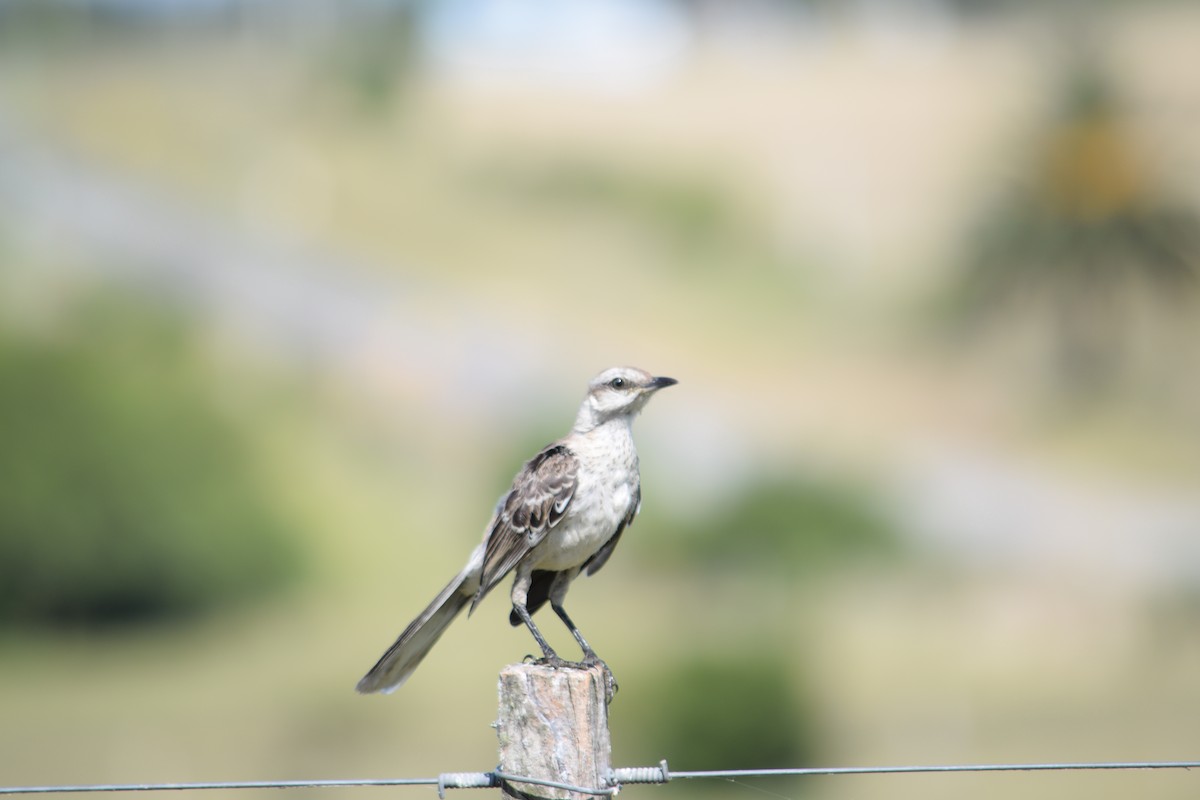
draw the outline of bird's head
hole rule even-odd
[[[640,369],[629,367],[616,367],[605,370],[589,382],[588,393],[582,404],[576,422],[575,429],[578,433],[590,430],[610,420],[623,417],[630,419],[642,410],[651,395],[661,389],[678,383],[675,379],[667,377],[656,377]]]

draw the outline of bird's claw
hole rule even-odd
[[[554,653],[549,653],[531,662],[540,666],[545,666],[553,669],[574,668],[579,668],[583,666],[579,663],[566,660]]]
[[[597,665],[601,670],[604,683],[605,691],[606,704],[610,704],[619,689],[619,686],[611,669],[608,665],[593,652],[588,652],[580,664],[586,668],[590,668]]]
[[[528,655],[522,659],[523,663],[531,663],[539,667],[549,667],[553,669],[591,669],[595,667],[600,667],[600,673],[604,678],[604,684],[605,704],[612,703],[612,698],[616,697],[618,688],[617,679],[613,676],[611,668],[594,652],[587,652],[580,661],[569,661],[555,652],[551,651],[539,658]]]
[[[581,661],[576,662],[567,660],[552,652],[536,659],[529,655],[525,657],[526,662],[555,669],[590,669],[594,667],[600,667],[604,684],[606,704],[611,703],[617,692],[619,687],[610,667],[593,652],[587,653]]]

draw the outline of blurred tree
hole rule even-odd
[[[1067,388],[1091,390],[1111,385],[1134,355],[1128,341],[1138,318],[1162,316],[1195,290],[1200,260],[1200,226],[1193,211],[1170,203],[1138,156],[1111,86],[1093,60],[1084,57],[1076,65],[1057,116],[1036,147],[1028,184],[1008,198],[987,224],[982,238],[966,266],[965,279],[958,288],[960,318],[975,323],[997,323],[1003,333],[1024,319],[1045,322],[1053,349],[1056,376]]]
[[[670,766],[683,770],[775,768],[813,763],[816,752],[818,723],[812,705],[797,686],[797,667],[782,656],[769,652],[758,651],[741,654],[701,655],[668,664],[639,691],[646,693],[645,713],[639,718],[635,738],[645,741],[644,747],[668,759]],[[704,783],[688,783],[689,795],[705,787]],[[720,783],[707,783],[708,788],[721,789]]]
[[[365,2],[338,4],[337,21],[328,53],[321,54],[318,66],[334,79],[336,88],[344,92],[353,107],[367,117],[386,118],[387,112],[404,105],[419,67],[419,39],[418,20],[424,0],[400,0],[391,3]]]
[[[285,535],[283,522],[264,497],[249,460],[250,452],[244,436],[213,400],[211,378],[201,367],[180,326],[127,303],[102,302],[85,310],[76,329],[37,340],[0,331],[0,493],[0,621],[30,625],[94,625],[176,617],[235,602],[278,586],[295,568],[298,554]]]
[[[820,570],[839,564],[901,553],[903,541],[867,492],[848,484],[791,475],[772,476],[750,485],[732,501],[678,527],[646,538],[672,550],[678,558],[722,571],[742,568],[752,570],[784,570],[790,577],[797,569]]]

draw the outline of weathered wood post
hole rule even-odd
[[[502,774],[523,776],[588,788],[605,788],[609,779],[611,748],[607,714],[605,682],[601,668],[577,669],[558,669],[532,664],[514,664],[504,668],[499,675],[499,714],[496,727],[499,743],[499,770]],[[534,798],[552,800],[592,800],[595,796],[542,785],[500,780],[503,797],[519,800]]]

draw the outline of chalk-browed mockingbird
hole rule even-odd
[[[630,423],[656,391],[676,383],[672,378],[656,377],[636,368],[611,368],[592,379],[570,434],[540,450],[518,473],[509,492],[499,502],[481,543],[473,552],[465,568],[420,613],[356,686],[359,693],[391,692],[406,681],[459,612],[469,604],[472,610],[515,567],[510,624],[525,624],[544,653],[540,662],[559,667],[572,664],[556,655],[530,616],[548,601],[582,648],[584,665],[604,665],[611,693],[615,687],[610,673],[562,607],[568,588],[582,570],[591,576],[607,562],[622,533],[641,508],[639,465]]]

